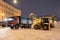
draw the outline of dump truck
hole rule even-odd
[[[7,22],[6,20],[7,24],[7,26],[11,28],[11,29],[15,29],[13,28],[18,29],[19,27],[24,28],[31,28],[32,23],[32,19],[28,18],[24,18],[19,16],[14,16],[16,17],[11,17],[7,18]],[[4,24],[6,23],[3,21],[3,26],[6,26]]]

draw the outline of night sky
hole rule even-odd
[[[22,17],[28,17],[29,13],[33,12],[34,13],[38,16],[50,15],[54,15],[53,14],[57,17],[60,18],[60,0],[17,0],[18,2],[19,3],[15,4],[14,5],[13,0],[4,0],[13,6],[21,10],[22,12]]]

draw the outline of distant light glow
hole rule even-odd
[[[13,1],[16,5],[17,1],[17,0],[13,0]]]
[[[10,21],[14,19],[10,18],[7,20]]]
[[[0,14],[3,15],[5,14]]]
[[[4,21],[7,21],[7,18],[5,18]]]

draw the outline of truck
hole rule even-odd
[[[11,29],[15,29],[13,28],[18,29],[19,27],[24,28],[31,28],[32,23],[32,19],[28,18],[24,18],[19,16],[13,16],[15,17],[11,17],[7,18],[7,22],[6,20],[7,24],[7,27],[10,27]],[[6,23],[3,21],[3,25],[1,26],[6,26],[4,24]]]

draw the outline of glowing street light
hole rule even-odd
[[[4,16],[4,14],[0,14],[3,16]]]
[[[17,1],[17,0],[13,0],[13,1],[16,5]]]

